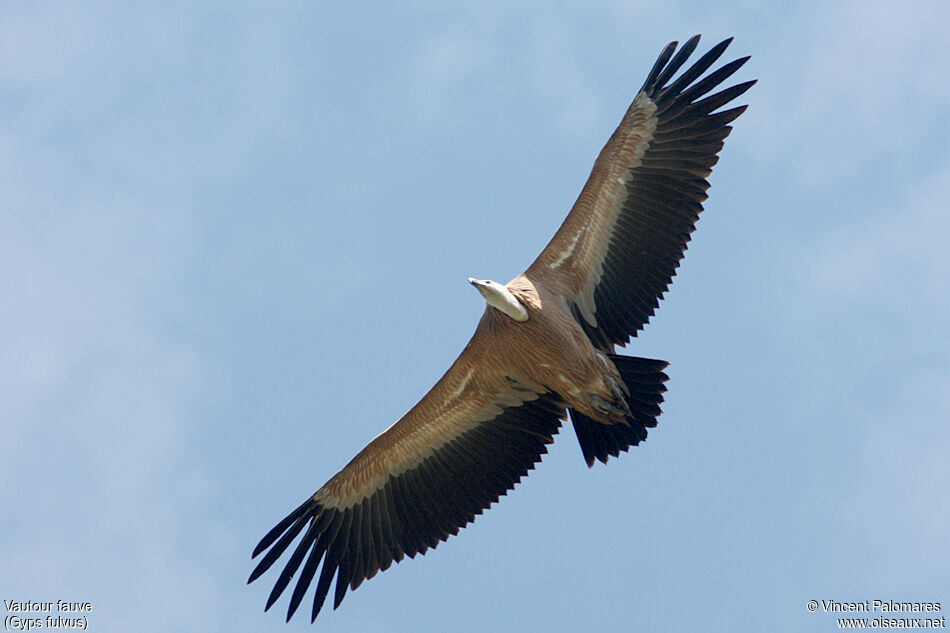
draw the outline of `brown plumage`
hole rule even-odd
[[[334,609],[347,592],[402,559],[424,553],[466,525],[508,491],[538,462],[569,413],[588,466],[616,455],[647,438],[647,428],[655,427],[664,388],[666,362],[617,355],[613,353],[648,322],[675,273],[706,198],[707,179],[734,121],[746,106],[714,112],[746,91],[754,82],[744,82],[705,97],[749,58],[738,59],[699,79],[723,53],[731,40],[721,42],[673,80],[698,43],[697,35],[676,51],[676,42],[666,46],[618,127],[601,152],[577,201],[549,244],[527,270],[506,285],[471,279],[489,303],[473,336],[455,363],[415,407],[370,443],[318,491],[268,533],[254,550],[254,558],[267,550],[247,582],[257,579],[303,534],[279,576],[266,605],[269,609],[299,572],[286,617],[290,619],[319,570],[311,617],[316,619],[336,575]]]

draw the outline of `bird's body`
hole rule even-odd
[[[747,58],[736,60],[697,81],[725,50],[728,40],[717,45],[673,82],[672,78],[696,47],[698,36],[688,41],[674,56],[675,42],[666,47],[623,119],[596,160],[590,177],[564,223],[532,265],[507,284],[470,279],[486,300],[486,309],[471,340],[447,372],[409,412],[379,435],[313,495],[264,537],[253,555],[267,551],[248,581],[258,578],[303,534],[269,595],[268,609],[300,572],[288,609],[289,620],[320,568],[311,615],[315,619],[336,576],[335,607],[348,591],[405,556],[414,557],[454,534],[514,486],[537,463],[569,414],[588,466],[616,455],[645,439],[661,410],[666,362],[618,355],[614,347],[625,344],[649,319],[675,273],[706,196],[707,178],[734,120],[746,107],[714,112],[753,85],[749,81],[700,99],[737,70]]]
[[[522,276],[507,285],[527,310],[528,319],[520,323],[493,307],[487,307],[473,336],[457,360],[422,400],[386,431],[378,436],[351,461],[353,472],[368,473],[393,472],[403,454],[414,447],[433,452],[465,431],[466,426],[459,426],[457,420],[466,420],[473,429],[484,418],[510,402],[544,393],[559,393],[564,401],[585,410],[590,409],[582,392],[602,393],[605,398],[613,399],[612,393],[601,377],[611,371],[618,382],[621,378],[606,357],[596,351],[570,314],[552,298],[548,301]],[[371,489],[364,479],[343,470],[320,490],[330,506],[351,503]],[[517,385],[513,393],[498,397],[499,384]],[[563,358],[566,362],[553,365],[548,362],[552,358]],[[511,354],[513,349],[524,350],[524,354]],[[416,423],[421,420],[441,421],[434,423]]]

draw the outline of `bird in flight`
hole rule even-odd
[[[732,39],[717,44],[674,79],[700,42],[697,34],[677,50],[677,41],[666,45],[617,128],[596,159],[589,178],[568,216],[535,261],[508,284],[469,278],[487,305],[473,336],[449,370],[409,412],[374,439],[341,470],[264,536],[251,557],[264,554],[247,582],[257,580],[302,535],[279,575],[265,606],[268,610],[297,576],[286,615],[289,622],[316,576],[310,621],[318,616],[336,576],[333,604],[338,607],[346,593],[402,559],[422,554],[456,533],[515,486],[539,462],[564,420],[570,419],[588,467],[639,444],[656,425],[665,389],[665,362],[616,354],[650,319],[671,282],[707,198],[708,178],[734,122],[747,106],[722,109],[756,83],[745,81],[713,93],[749,59],[739,58],[702,77],[722,55]]]

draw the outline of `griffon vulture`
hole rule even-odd
[[[266,605],[269,609],[296,576],[287,614],[290,620],[319,570],[310,618],[316,619],[335,578],[334,609],[348,591],[404,558],[422,554],[453,535],[515,486],[538,462],[569,415],[588,466],[640,443],[657,423],[664,390],[666,362],[615,354],[650,320],[677,269],[707,196],[707,180],[735,120],[747,106],[719,110],[749,89],[754,81],[742,82],[709,95],[749,59],[739,58],[702,77],[724,52],[731,40],[722,41],[674,79],[700,41],[697,35],[678,49],[675,41],[665,47],[619,125],[598,156],[582,192],[553,238],[527,270],[506,284],[469,278],[486,300],[486,308],[471,340],[441,379],[408,413],[369,443],[347,465],[263,537],[252,556],[264,555],[247,582],[257,579],[302,535],[278,577]]]

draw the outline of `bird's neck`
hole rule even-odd
[[[520,322],[528,321],[528,314],[524,305],[520,302],[516,296],[503,286],[498,286],[485,295],[487,304],[497,309],[514,320]]]

